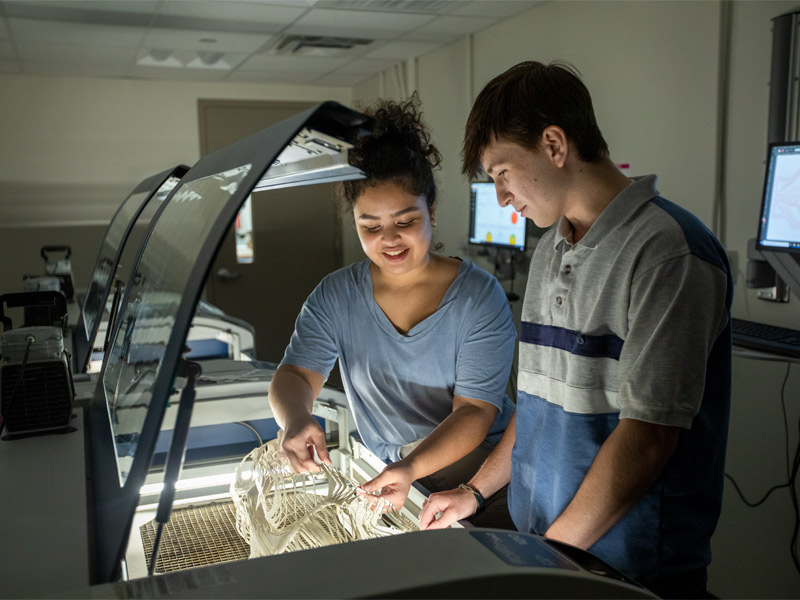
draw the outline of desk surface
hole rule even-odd
[[[787,362],[796,363],[800,362],[800,358],[792,357],[764,352],[738,346],[734,344],[732,348],[732,356],[736,357],[775,362]]]
[[[75,409],[71,425],[78,430],[70,433],[45,435],[0,442],[0,503],[2,535],[0,546],[0,596],[12,598],[29,597],[59,597],[64,590],[88,585],[88,548],[83,416],[81,409]]]

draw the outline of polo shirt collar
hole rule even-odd
[[[596,246],[600,239],[619,224],[624,221],[646,202],[659,195],[656,185],[657,175],[651,175],[632,177],[632,183],[620,192],[602,212],[579,244],[591,247]],[[556,235],[554,237],[554,250],[564,241],[570,247],[575,245],[572,241],[572,227],[566,218],[562,216],[557,223]]]

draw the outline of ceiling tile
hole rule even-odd
[[[57,40],[63,43],[107,44],[111,46],[138,46],[144,35],[144,30],[132,27],[104,25],[94,25],[74,23],[12,18],[8,20],[12,37],[17,40],[44,42],[50,42]]]
[[[399,61],[388,59],[367,59],[366,58],[352,61],[346,65],[336,70],[335,73],[346,74],[350,75],[354,74],[371,75],[392,68]]]
[[[0,0],[0,56],[3,72],[29,72],[41,74],[210,81],[215,80],[302,84],[351,85],[414,56],[419,56],[506,17],[536,7],[538,0]],[[287,35],[346,37],[373,40],[369,44],[339,51],[308,43],[298,48],[288,44],[282,51],[294,50],[295,54],[281,53],[276,49]],[[151,53],[155,50],[168,51],[164,60],[176,62],[178,68],[164,68]],[[135,65],[137,60],[150,56],[151,66]]]
[[[307,8],[313,7],[319,0],[245,0],[250,2],[257,3],[268,2],[268,4],[300,7]]]
[[[143,45],[147,48],[159,48],[175,50],[204,50],[216,52],[253,52],[257,50],[270,40],[273,36],[265,34],[252,34],[230,33],[215,31],[197,31],[162,29],[152,29],[144,36]]]
[[[291,33],[315,35],[348,36],[375,39],[389,39],[407,31],[417,28],[434,19],[432,15],[386,13],[363,11],[320,9],[314,8],[285,31]]]
[[[537,5],[543,3],[544,0],[477,0],[469,2],[464,2],[459,4],[458,8],[454,9],[450,14],[455,15],[460,15],[486,17],[493,17],[497,19],[504,18],[532,9]]]
[[[75,64],[83,63],[90,64],[119,64],[124,67],[130,64],[136,56],[136,49],[131,47],[102,46],[91,44],[71,44],[32,42],[23,41],[16,44],[20,58],[27,61],[42,61],[61,62]]]
[[[102,1],[92,2],[79,2],[71,1],[49,2],[33,1],[11,2],[5,0],[1,4],[7,17],[22,18],[46,21],[54,21],[66,23],[81,23],[95,25],[145,27],[151,22],[151,16],[158,6],[157,2],[149,1],[135,2],[130,0],[115,2]]]
[[[346,65],[349,59],[312,58],[258,55],[252,57],[245,62],[241,67],[247,70],[256,70],[275,73],[282,72],[286,73],[293,72],[313,73],[324,74]]]
[[[39,0],[33,2],[29,0],[3,0],[1,4],[9,14],[16,14],[26,11],[41,17],[47,18],[47,15],[64,14],[68,11],[74,11],[148,13],[154,12],[160,4],[159,0]]]
[[[382,11],[393,14],[402,13],[444,14],[454,9],[457,5],[467,3],[472,0],[319,0],[317,6],[321,8],[330,8],[356,10],[367,10]]]
[[[222,21],[240,21],[283,26],[291,23],[300,17],[308,10],[308,6],[287,6],[264,1],[250,2],[228,0],[211,2],[207,0],[181,0],[164,2],[159,13],[163,15],[170,15],[211,19],[218,22],[218,25],[223,26]]]
[[[333,74],[323,75],[314,81],[314,85],[345,86],[354,86],[370,76],[363,74],[354,74],[332,73]]]
[[[306,85],[310,84],[321,75],[317,73],[303,72],[272,72],[258,71],[243,69],[237,69],[228,76],[227,81],[236,82],[266,83],[271,84],[285,84]]]
[[[441,16],[411,32],[407,37],[416,40],[423,40],[439,42],[448,41],[452,41],[467,34],[475,32],[487,27],[493,23],[494,19],[464,16]]]
[[[366,56],[365,58],[380,59],[390,59],[403,60],[414,57],[421,56],[443,45],[442,43],[419,41],[396,41],[388,43],[382,47]]]

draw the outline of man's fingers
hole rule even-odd
[[[425,529],[436,528],[431,526],[436,522],[436,515],[440,512],[446,509],[446,502],[443,506],[436,495],[431,495],[425,502],[419,518],[420,524],[420,529],[425,530]]]
[[[375,491],[379,491],[389,482],[385,482],[388,478],[384,472],[383,472],[373,479],[364,483],[361,487],[365,492],[370,493],[374,493]]]
[[[426,527],[420,529],[427,530],[431,530],[444,529],[449,527],[456,519],[450,517],[446,511],[439,519],[435,519],[429,523]]]

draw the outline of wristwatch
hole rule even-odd
[[[462,483],[458,487],[469,492],[473,494],[477,502],[477,508],[474,514],[475,515],[482,513],[485,509],[485,500],[482,494],[477,490],[471,486],[467,484]]]

